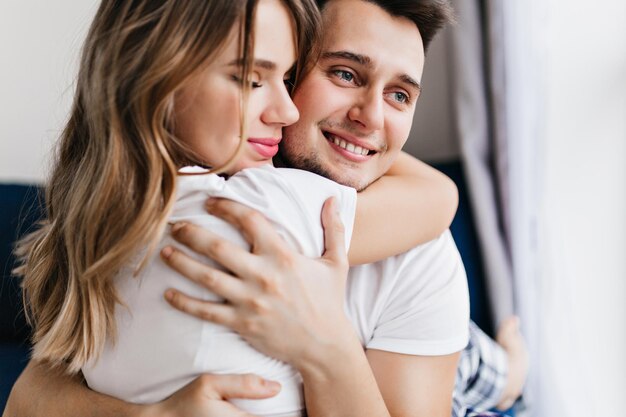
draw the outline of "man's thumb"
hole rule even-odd
[[[346,261],[345,236],[345,229],[342,223],[337,207],[337,202],[335,197],[330,197],[324,204],[322,211],[322,223],[324,231],[325,249],[323,257],[335,261]]]

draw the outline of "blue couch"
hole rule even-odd
[[[29,330],[21,306],[21,292],[18,280],[12,276],[11,272],[15,262],[12,255],[12,251],[15,240],[30,228],[41,217],[43,204],[41,202],[39,189],[35,186],[9,185],[0,184],[0,212],[3,216],[0,220],[0,269],[2,276],[0,283],[0,410],[4,409],[5,403],[13,383],[26,364],[28,357],[29,346],[28,341]]]
[[[21,294],[18,281],[10,274],[15,261],[12,255],[13,245],[17,238],[33,227],[35,222],[42,216],[43,198],[39,188],[32,186],[0,184],[0,205],[2,216],[0,220],[0,267],[2,271],[2,281],[0,281],[0,410],[3,410],[11,388],[17,377],[27,363],[29,347],[28,341],[29,329],[22,313],[21,302]],[[483,268],[479,249],[470,209],[460,163],[438,164],[437,168],[444,172],[456,182],[460,192],[459,209],[451,227],[452,232],[466,267],[470,291],[471,305],[471,316],[480,327],[488,331],[492,328],[483,280]]]

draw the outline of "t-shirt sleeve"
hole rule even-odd
[[[449,230],[435,240],[408,252],[398,258],[399,265],[395,265],[398,274],[370,341],[365,344],[367,348],[405,354],[430,356],[450,354],[464,349],[468,341],[469,311],[469,298],[465,271]]]

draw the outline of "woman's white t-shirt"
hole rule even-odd
[[[196,298],[213,301],[223,301],[214,294],[186,279],[167,266],[160,258],[157,250],[139,276],[132,278],[132,268],[128,268],[116,278],[116,287],[123,304],[116,306],[117,335],[114,343],[107,343],[101,356],[81,369],[88,384],[94,390],[134,403],[153,403],[164,399],[203,373],[226,374],[253,373],[281,383],[282,389],[276,397],[262,400],[232,400],[238,407],[258,416],[285,416],[300,415],[304,407],[301,378],[291,366],[258,352],[232,330],[182,313],[171,307],[163,298],[167,288],[176,288]],[[227,180],[215,174],[178,176],[176,201],[170,218],[172,222],[184,221],[199,225],[244,248],[250,247],[234,227],[205,211],[204,204],[208,197],[228,198],[246,205],[264,214],[285,241],[302,254],[313,257],[320,257],[324,249],[323,231],[320,214],[324,201],[331,196],[336,197],[342,221],[346,229],[346,248],[349,247],[356,206],[356,191],[314,174],[296,169],[267,166],[242,170]],[[179,245],[166,233],[159,245],[159,250],[167,245],[175,245],[195,258],[200,256]],[[184,173],[199,173],[201,168],[185,168]],[[204,257],[203,263],[216,264]]]

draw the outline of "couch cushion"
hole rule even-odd
[[[11,275],[11,271],[15,265],[15,259],[12,253],[16,240],[27,231],[33,229],[35,223],[42,215],[43,206],[41,188],[34,186],[0,184],[0,245],[0,270],[1,274],[0,283],[0,341],[7,341],[20,342],[27,339],[29,330],[24,319],[19,281]]]

